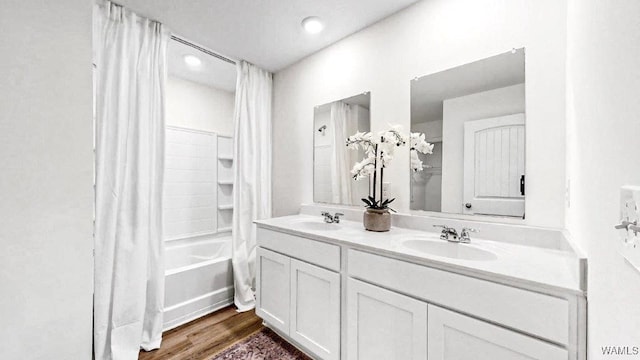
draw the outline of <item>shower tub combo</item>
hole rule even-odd
[[[165,288],[164,331],[168,330],[217,310],[233,303],[234,290],[231,257],[231,235],[220,237],[207,236],[167,242],[165,249]]]

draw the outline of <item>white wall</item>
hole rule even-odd
[[[519,84],[506,87],[446,100],[443,103],[443,157],[442,182],[447,185],[442,187],[442,211],[450,213],[463,213],[464,194],[464,122],[525,112],[525,84]],[[545,159],[536,159],[536,161],[545,161]]]
[[[619,188],[626,184],[640,185],[640,72],[637,67],[640,56],[640,3],[636,0],[605,1],[593,0],[569,0],[568,89],[567,106],[569,143],[569,173],[571,188],[568,227],[574,239],[586,250],[589,260],[589,317],[589,359],[606,359],[619,357],[602,355],[601,347],[607,345],[640,346],[640,273],[632,268],[617,252],[619,236],[612,226],[619,221]],[[622,356],[618,358],[637,358],[634,356]]]
[[[233,117],[235,97],[234,93],[210,87],[193,82],[170,76],[167,80],[166,115],[166,124],[176,126],[211,132],[226,136],[233,136]]]
[[[527,152],[528,193],[526,206],[527,224],[558,227],[564,226],[565,159],[565,92],[566,0],[425,0],[333,45],[276,74],[274,80],[273,155],[273,212],[275,216],[297,213],[300,203],[312,203],[313,122],[314,105],[326,103],[371,90],[371,112],[372,130],[380,131],[390,123],[401,123],[407,131],[410,127],[410,80],[418,76],[433,73],[498,54],[514,48],[526,47],[527,95],[527,142],[532,151]],[[391,181],[391,196],[398,198],[394,204],[397,211],[408,212],[410,199],[409,186],[410,178],[408,149],[403,147],[385,175],[385,181]],[[559,160],[549,163],[549,156]]]
[[[0,12],[0,55],[0,174],[0,336],[0,359],[90,359],[92,342],[92,292],[93,264],[92,213],[93,201],[92,178],[92,77],[91,42],[92,2],[84,0],[38,1],[3,0]]]

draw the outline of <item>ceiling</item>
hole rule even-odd
[[[235,92],[236,80],[236,70],[235,65],[206,54],[189,46],[183,44],[172,39],[168,46],[167,53],[168,69],[169,75],[202,84],[211,87],[231,92]],[[192,68],[187,65],[184,60],[184,55],[193,55],[199,58],[203,63],[196,68]]]
[[[519,49],[514,51],[505,53],[437,73],[425,76],[411,82],[411,123],[419,123],[429,121],[438,121],[443,119],[443,100],[454,98],[508,86],[525,83],[525,49]]]
[[[230,58],[246,60],[272,72],[276,72],[329,45],[394,13],[418,1],[416,0],[188,0],[115,0],[119,3],[146,17],[157,20],[165,24],[177,35]],[[313,35],[305,32],[301,26],[302,19],[309,16],[319,16],[327,26],[321,33]]]

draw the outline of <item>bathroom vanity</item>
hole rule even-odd
[[[269,327],[316,358],[329,360],[342,359],[419,359],[440,360],[464,359],[489,360],[512,359],[573,360],[586,359],[586,312],[585,259],[574,250],[559,231],[523,227],[513,230],[507,225],[484,224],[485,231],[475,235],[470,244],[453,244],[440,239],[437,229],[427,231],[395,226],[389,233],[366,232],[358,220],[359,210],[346,216],[352,219],[335,224],[325,224],[321,216],[303,214],[257,221],[257,313]],[[520,240],[489,240],[502,229],[519,234]],[[427,230],[438,221],[452,223],[448,220],[425,217],[422,226]],[[396,216],[395,223],[402,225],[402,216]],[[536,237],[547,240],[535,241]]]

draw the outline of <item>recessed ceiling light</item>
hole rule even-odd
[[[186,64],[191,67],[199,67],[202,63],[202,61],[197,57],[193,55],[185,55],[183,58]]]
[[[320,32],[324,29],[324,25],[320,19],[321,18],[319,18],[315,16],[311,16],[304,19],[303,18],[302,24],[303,28],[309,33],[314,34],[316,34]]]

